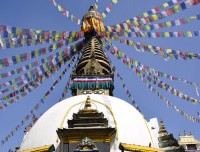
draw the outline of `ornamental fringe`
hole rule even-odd
[[[152,54],[161,56],[163,59],[168,61],[170,59],[181,59],[185,60],[189,58],[190,59],[200,59],[200,54],[196,54],[189,52],[180,51],[171,49],[165,49],[158,46],[154,46],[145,44],[144,43],[134,42],[134,41],[119,37],[110,35],[106,35],[106,37],[111,39],[114,40],[118,41],[127,45],[132,46],[137,50],[135,51],[143,52],[147,51],[148,52],[152,53]]]
[[[69,71],[70,66],[67,66],[67,67],[62,73],[59,77],[50,88],[40,100],[34,107],[30,112],[30,113],[26,115],[22,121],[20,121],[20,123],[5,137],[1,142],[1,146],[5,144],[5,142],[7,142],[13,135],[14,137],[14,134],[22,128],[26,122],[30,119],[34,112],[36,112],[42,105],[43,104],[44,104],[47,97],[48,96],[50,95],[50,91],[51,92],[55,89],[57,84],[61,81],[67,71],[68,69]],[[66,93],[70,87],[70,78],[69,78],[68,82],[65,88],[63,93],[66,94]],[[75,58],[73,58],[70,62],[71,65],[74,62]]]
[[[189,120],[192,120],[190,121],[200,123],[200,118],[196,118],[186,113],[177,107],[172,104],[169,100],[162,95],[154,88],[145,80],[145,78],[140,77],[143,83],[144,82],[146,84],[149,89],[159,97],[160,97],[160,99],[164,100],[168,106],[172,107],[175,111],[179,113],[183,116]],[[130,63],[128,66],[126,63],[122,58],[122,57],[115,54],[110,50],[110,53],[117,57],[119,58],[117,59],[122,59],[122,62],[125,64],[130,68]],[[107,48],[111,47],[111,46],[109,43]],[[115,46],[114,50],[116,48]],[[120,50],[118,49],[117,49],[118,51]],[[121,53],[123,54],[122,51]],[[138,71],[137,67],[136,68]],[[133,68],[132,66],[131,68]]]

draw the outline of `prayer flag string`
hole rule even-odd
[[[46,79],[47,78],[48,78],[52,75],[51,71],[52,73],[53,68],[49,68],[49,69],[46,73],[42,75],[37,77],[35,80],[31,81],[27,84],[24,86],[20,88],[16,91],[10,94],[8,95],[10,96],[5,96],[1,99],[4,100],[6,100],[13,97],[14,98],[4,104],[0,105],[0,110],[10,105],[23,97],[27,95],[33,90],[43,83]],[[64,59],[69,60],[77,51],[76,49],[72,49],[70,52],[70,54]],[[79,50],[84,45],[83,43],[79,43]],[[29,79],[31,79],[32,75],[31,77],[31,74]],[[63,60],[62,61],[63,63]]]
[[[180,82],[189,84],[194,87],[199,89],[200,88],[200,84],[193,82],[191,82],[191,81],[180,78],[177,77],[163,72],[159,71],[148,66],[143,64],[143,63],[140,62],[135,60],[128,57],[127,56],[127,61],[130,63],[126,63],[129,65],[133,64],[134,66],[138,68],[142,68],[144,72],[145,70],[146,74],[147,72],[153,76],[161,77],[170,79],[172,81],[178,81]],[[120,56],[125,56],[123,52],[119,52],[117,48],[113,49],[111,48],[112,44],[109,39],[108,40],[105,36],[106,43],[107,42],[110,44],[106,46],[108,50],[111,49],[110,51],[115,55],[115,54],[119,53]]]
[[[42,59],[45,63],[39,66],[38,66],[32,70],[27,72],[28,73],[23,74],[16,78],[9,81],[7,81],[0,85],[0,88],[5,87],[9,87],[13,90],[17,90],[15,89],[18,88],[23,85],[29,83],[29,81],[38,77],[45,73],[50,71],[51,72],[50,68],[54,71],[56,71],[56,65],[62,66],[61,65],[67,60],[64,58],[68,58],[68,56],[70,51],[67,47],[65,50],[66,51],[57,52],[56,55],[51,55],[46,58],[46,60]],[[5,90],[1,91],[0,90],[0,94],[2,94],[6,92],[7,88]]]
[[[1,25],[0,28],[0,49],[12,48],[16,48],[26,46],[34,46],[38,44],[43,44],[44,42],[49,43],[55,42],[61,40],[66,40],[74,37],[83,35],[83,33],[81,32],[72,32],[64,31],[66,32],[49,31],[39,30],[27,29],[23,29],[9,26]],[[12,29],[14,28],[15,30]],[[19,30],[16,30],[17,29]]]
[[[107,46],[109,47],[106,49],[110,50],[111,53],[119,59],[122,59],[122,62],[128,66],[128,67],[133,68],[134,65],[136,68],[140,68],[143,71],[147,70],[145,69],[147,68],[142,65],[138,66],[138,61],[136,61],[133,59],[127,56],[117,48],[116,47],[112,45],[113,46],[113,50],[111,46]],[[200,102],[196,99],[185,94],[184,94],[176,89],[175,89],[171,86],[167,85],[169,84],[163,83],[162,81],[158,81],[160,82],[159,85],[160,87],[166,89],[164,90],[168,91],[174,95],[179,96],[179,97],[188,101],[192,103],[198,103]],[[156,77],[155,75],[154,77]]]
[[[46,68],[50,63],[54,64],[56,64],[56,62],[60,61],[60,58],[65,55],[65,56],[71,53],[73,54],[74,53],[70,51],[74,49],[75,50],[79,48],[82,42],[81,40],[79,43],[69,46],[66,48],[62,49],[62,51],[60,50],[61,51],[54,53],[56,54],[52,54],[40,60],[39,63],[44,64],[43,67]],[[9,81],[7,81],[0,85],[0,90],[3,87],[7,87],[11,85],[15,85],[13,84],[24,79],[24,76],[22,75],[17,78],[13,79]],[[20,71],[17,71],[18,73],[26,71],[34,66],[28,67],[29,64],[24,67],[26,68],[20,68]],[[36,66],[38,69],[39,64],[35,64],[37,65],[33,65]],[[34,70],[29,74],[32,75],[34,71]],[[43,71],[43,69],[39,69],[42,71]],[[49,63],[49,61],[50,61],[52,62]],[[11,75],[11,73],[8,74]],[[14,74],[13,72],[12,75]]]
[[[141,32],[143,31],[137,32],[128,32],[124,31],[120,32],[105,32],[105,35],[118,36],[132,37],[147,38],[175,38],[188,37],[186,38],[196,37],[200,36],[200,30],[198,31],[173,31],[157,32]]]
[[[182,110],[176,106],[171,103],[173,102],[171,102],[159,92],[150,84],[149,83],[145,78],[141,77],[136,74],[147,87],[150,91],[151,89],[151,92],[155,93],[160,99],[164,100],[167,105],[167,106],[172,108],[177,112],[179,113],[186,118],[191,121],[194,122],[200,123],[200,118],[198,118],[200,117],[196,118],[186,113]]]
[[[145,74],[149,74],[144,72],[141,70],[137,70],[136,68],[135,73],[138,73],[136,74],[140,75],[145,78],[151,83],[155,85],[157,84],[158,87],[167,91],[175,96],[176,96],[189,101],[194,104],[200,103],[197,99],[194,99],[194,98],[187,95],[171,86],[163,81],[162,81],[158,78],[155,76],[153,76],[153,77],[149,75],[148,76]]]
[[[98,7],[99,3],[98,5],[99,1],[97,0],[95,0],[95,8],[98,9]]]
[[[67,46],[68,44],[73,42],[76,41],[82,37],[77,36],[79,37],[74,37],[67,40],[58,42],[50,45],[47,47],[42,48],[34,50],[29,53],[25,53],[18,55],[14,56],[1,59],[0,60],[0,69],[4,67],[6,67],[14,65],[22,62],[27,61],[46,54],[58,49],[64,46]]]
[[[176,5],[166,10],[162,11],[158,8],[157,7],[157,11],[151,12],[152,11],[148,12],[148,11],[144,13],[145,15],[135,17],[125,21],[125,22],[118,24],[124,24],[122,23],[128,24],[126,25],[130,27],[129,28],[133,27],[137,27],[148,24],[152,22],[157,21],[157,20],[165,18],[174,14],[179,13],[179,12],[187,9],[197,5],[200,3],[200,0],[186,0],[186,1]],[[175,3],[173,5],[180,1],[174,1]]]
[[[44,81],[52,76],[55,72],[55,71],[51,70],[54,68],[49,67],[48,71],[43,74],[32,80],[24,86],[20,88],[6,96],[5,96],[0,100],[7,100],[11,98],[12,98],[12,99],[6,102],[2,105],[0,105],[0,110],[7,107],[8,106],[9,106],[19,100],[23,97],[27,96],[28,95],[39,86],[41,86],[44,82]]]
[[[102,17],[104,18],[108,17],[107,16],[111,11],[113,6],[118,3],[118,0],[111,0],[111,1],[104,11],[103,10]]]
[[[124,80],[121,76],[119,72],[116,70],[116,66],[114,66],[112,62],[108,56],[107,57],[112,67],[113,70],[114,68],[114,71],[118,78],[121,80],[122,86],[124,89],[126,94],[129,98],[131,102],[131,103],[135,108],[137,110],[141,113],[141,111],[138,105],[134,99],[134,97],[133,97],[128,89],[125,84]]]
[[[70,74],[69,80],[68,80],[64,89],[62,92],[61,97],[59,100],[60,101],[64,100],[64,99],[67,95],[69,89],[70,89],[72,81],[71,79],[71,75]],[[78,52],[78,53],[77,57],[78,55],[76,62],[72,68],[73,69],[75,69],[77,65],[77,64],[79,61],[82,54],[81,52]]]
[[[80,25],[81,21],[78,17],[71,13],[66,9],[64,8],[54,0],[50,0],[51,3],[56,7],[57,7],[58,11],[62,13],[65,17],[69,18],[71,21],[75,21],[76,23],[76,24]]]
[[[200,119],[198,118],[196,118],[186,113],[179,108],[174,105],[166,98],[162,95],[154,88],[148,83],[149,82],[144,80],[146,79],[142,78],[141,77],[142,82],[144,82],[150,90],[154,93],[161,99],[165,101],[168,106],[172,107],[175,111],[179,113],[183,116],[189,120],[192,120],[190,121],[200,123]],[[134,68],[133,67],[126,63],[126,61],[122,58],[120,58],[122,57],[115,54],[114,55],[112,51],[111,51],[112,49],[109,49],[111,54],[115,56],[119,59],[123,61],[121,62],[125,64],[130,68]],[[111,47],[109,43],[107,48],[110,48]],[[114,49],[116,48],[112,48]],[[137,67],[136,68],[137,70]]]
[[[172,49],[168,49],[162,48],[158,46],[154,46],[145,44],[144,43],[134,42],[134,41],[123,38],[113,35],[106,35],[106,37],[111,39],[114,40],[118,41],[127,45],[132,46],[134,47],[136,51],[141,52],[147,52],[151,53],[155,55],[159,55],[161,57],[165,60],[174,59],[178,60],[179,59],[184,59],[182,60],[191,59],[200,59],[200,54],[191,53],[191,52],[180,51]]]
[[[126,23],[120,24],[118,24],[109,26],[105,26],[106,31],[113,32],[120,32],[124,31],[129,32],[133,32],[144,31],[148,30],[148,31],[161,29],[162,28],[172,27],[179,26],[183,25],[188,24],[192,21],[196,20],[200,20],[200,14],[196,15],[195,15],[185,18],[177,19],[172,21],[168,21],[161,23],[152,24],[148,25],[142,25],[137,27],[136,28],[132,22],[131,21],[130,25],[124,24]]]
[[[73,33],[72,36],[76,34],[77,33],[79,32],[67,31],[60,32],[58,31],[51,31],[47,30],[33,29],[25,28],[10,26],[4,25],[0,25],[0,34],[2,37],[3,38],[11,38],[9,39],[16,38],[26,37],[30,36],[34,38],[34,37],[38,37],[40,36],[44,38],[46,37],[46,38],[50,37],[57,38],[62,37],[64,40],[64,38],[68,38],[70,33]]]
[[[69,70],[70,66],[66,66],[68,67],[64,69],[62,73],[59,77],[53,84],[50,88],[34,107],[30,112],[30,113],[26,115],[22,121],[9,133],[2,141],[1,139],[1,145],[3,145],[13,136],[14,136],[15,133],[24,126],[25,123],[29,121],[34,112],[36,112],[42,105],[43,104],[44,104],[47,98],[50,94],[56,87],[56,86],[63,78],[68,70]],[[73,63],[74,62],[74,58],[70,61],[70,65],[72,60]]]

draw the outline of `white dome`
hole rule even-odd
[[[157,148],[157,143],[155,143],[155,135],[153,135],[151,130],[148,126],[147,122],[143,117],[133,106],[126,102],[122,100],[115,97],[101,95],[91,94],[90,97],[93,102],[93,106],[96,106],[99,112],[103,112],[108,121],[109,126],[117,128],[118,138],[114,140],[111,144],[111,150],[109,151],[115,152],[119,152],[118,147],[120,142],[129,144],[133,144],[147,146],[151,143],[153,147]],[[34,125],[30,131],[28,132],[21,145],[20,150],[26,150],[47,145],[54,144],[56,150],[59,144],[58,137],[56,131],[59,128],[68,128],[67,120],[72,118],[73,113],[77,113],[80,108],[84,103],[88,95],[78,95],[80,96],[75,96],[64,100],[58,103],[52,107],[40,117],[40,118]],[[157,131],[157,126],[155,126],[156,128]]]

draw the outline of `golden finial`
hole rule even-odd
[[[90,96],[88,96],[85,103],[84,109],[86,110],[91,109],[91,103]]]
[[[97,109],[92,109],[91,101],[90,96],[88,96],[85,102],[85,104],[84,108],[79,110],[79,113],[97,113]]]

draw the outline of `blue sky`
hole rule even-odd
[[[26,28],[56,31],[79,31],[80,27],[74,22],[72,22],[64,16],[51,4],[49,0],[28,0],[30,1],[22,0],[15,1],[11,0],[0,0],[0,25],[5,25]],[[182,116],[173,109],[169,107],[146,87],[131,70],[114,57],[110,56],[117,69],[125,81],[126,86],[134,97],[144,115],[147,120],[156,116],[159,120],[163,120],[169,133],[173,133],[177,139],[179,133],[183,134],[184,128],[189,135],[190,130],[198,140],[200,137],[200,124],[191,122]],[[146,52],[144,53],[137,52],[134,48],[118,42],[113,41],[113,44],[126,54],[148,66],[160,71],[200,84],[199,59],[189,60],[174,60],[166,61],[159,57]],[[34,91],[29,95],[18,101],[14,104],[9,106],[5,109],[0,111],[0,140],[4,139],[10,132],[18,124],[23,120],[25,115],[28,114],[35,104],[42,98],[44,94],[53,83],[53,79],[51,77],[41,86]],[[153,0],[149,1],[145,0],[136,1],[132,0],[121,0],[113,8],[111,12],[104,21],[104,25],[111,25],[119,23],[162,4],[167,0]],[[193,52],[199,54],[200,42],[200,37],[194,37],[192,38],[131,38],[131,40],[161,47],[185,51],[186,52]],[[85,12],[86,13],[90,5],[93,4],[94,0],[86,0],[82,1],[78,0],[58,0],[57,2],[59,3],[70,12],[74,14],[81,19]],[[175,105],[184,111],[196,117],[197,117],[197,112],[200,108],[199,104],[195,106],[185,100],[183,100],[168,93],[163,90],[157,89]],[[36,113],[37,117],[38,117],[53,105],[57,103],[66,82],[68,79],[68,74],[51,94],[46,101]],[[36,48],[40,48],[47,45],[43,44],[36,47],[28,47],[13,49],[0,50],[0,59],[11,56],[34,50]],[[189,95],[199,100],[194,87],[180,82],[164,80],[171,85],[188,95]],[[19,146],[23,137],[23,129],[21,129],[0,148],[0,151],[6,151],[10,148],[14,149],[15,146]],[[200,6],[196,6],[176,14],[158,22],[162,22],[187,17],[193,15],[197,15],[200,11]],[[157,31],[184,31],[188,30],[192,31],[199,30],[200,25],[199,21],[192,21],[190,24],[171,28],[166,28]],[[115,75],[115,88],[114,95],[129,102],[129,98],[127,97],[119,79]],[[103,12],[110,1],[108,0],[99,0],[99,13]],[[0,69],[0,73],[22,66],[30,62],[28,61],[18,65]],[[12,77],[0,80],[0,84],[11,79],[17,76],[10,76]],[[54,79],[57,79],[61,71],[54,75]],[[70,91],[67,97],[71,96]],[[31,123],[30,121],[24,127]]]

